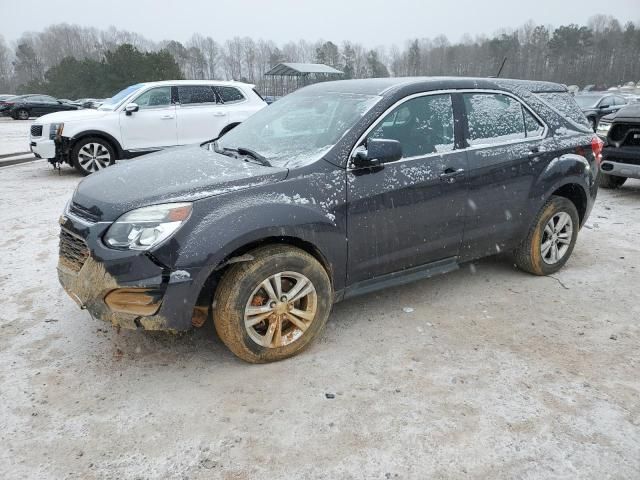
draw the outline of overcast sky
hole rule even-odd
[[[9,41],[15,40],[26,30],[38,31],[51,24],[64,22],[101,28],[111,26],[137,32],[153,40],[173,39],[185,42],[195,31],[221,41],[236,36],[270,39],[280,43],[301,38],[311,41],[321,39],[339,42],[346,40],[357,41],[369,46],[400,44],[411,38],[433,37],[443,34],[455,42],[464,34],[490,34],[502,28],[514,28],[531,19],[537,23],[557,25],[572,23],[585,24],[589,17],[598,13],[612,14],[623,23],[629,20],[640,21],[640,0],[364,0],[232,0],[0,0],[1,34]]]

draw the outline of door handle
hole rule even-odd
[[[440,175],[440,180],[447,183],[455,183],[456,178],[463,176],[465,172],[464,169],[459,168],[461,169],[446,168]]]
[[[164,120],[169,119],[171,119],[175,118],[174,115],[162,115],[160,118]]]
[[[225,113],[223,112],[213,112],[213,116],[225,116]]]

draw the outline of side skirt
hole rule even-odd
[[[399,286],[453,271],[459,268],[457,257],[451,257],[434,262],[400,271],[391,273],[371,279],[362,281],[349,286],[345,289],[341,299],[346,299],[384,289]]]

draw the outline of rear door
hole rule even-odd
[[[226,109],[222,105],[214,88],[210,85],[182,85],[177,87],[178,95],[177,120],[178,132],[178,143],[182,145],[199,143],[216,138],[228,122]]]
[[[467,147],[469,192],[466,224],[461,257],[463,261],[501,252],[505,249],[512,246],[525,221],[530,221],[525,214],[533,181],[541,170],[548,164],[547,157],[554,153],[544,153],[547,149],[542,144],[546,129],[542,121],[516,98],[507,94],[494,92],[471,92],[462,94],[465,111],[465,139]]]
[[[139,110],[129,115],[124,110],[120,112],[120,125],[123,148],[127,150],[148,150],[177,145],[176,107],[172,100],[172,86],[158,86],[145,91],[129,102],[138,104]]]
[[[366,138],[381,138],[398,140],[402,144],[403,158],[376,168],[351,169],[347,172],[348,190],[348,282],[352,284],[395,272],[441,260],[451,260],[458,255],[464,227],[464,214],[467,191],[465,179],[466,155],[456,142],[454,115],[452,96],[448,94],[427,94],[405,100],[379,121],[368,134]]]

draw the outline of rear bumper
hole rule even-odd
[[[107,248],[100,239],[111,223],[104,222],[88,224],[67,214],[61,220],[62,228],[60,246],[60,255],[57,269],[59,282],[67,293],[82,309],[86,309],[92,316],[122,328],[169,331],[174,332],[188,330],[192,324],[193,311],[198,292],[194,293],[193,282],[199,272],[200,268],[174,270],[157,263],[153,258],[143,252],[120,251]],[[63,235],[75,242],[70,247],[68,240],[62,240]]]

